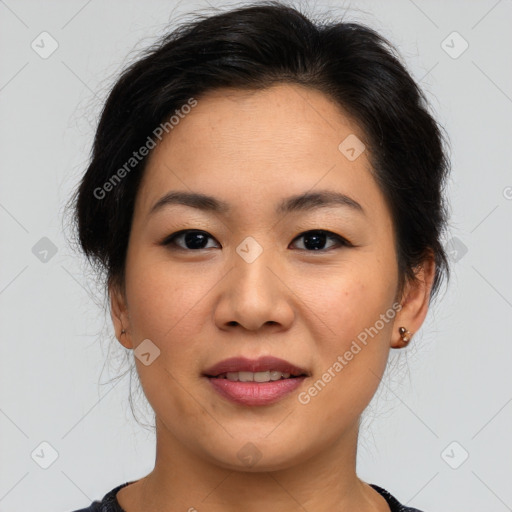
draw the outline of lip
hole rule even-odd
[[[225,398],[239,405],[256,406],[268,405],[277,402],[299,387],[310,374],[307,370],[282,359],[272,356],[263,356],[257,359],[250,359],[243,357],[235,357],[223,360],[206,370],[203,374],[208,380],[215,391]],[[253,372],[262,372],[273,370],[292,374],[296,377],[267,382],[252,382],[232,381],[222,378],[215,378],[219,375],[228,372],[239,372],[244,371]]]
[[[299,377],[261,383],[255,382],[251,382],[231,381],[227,379],[211,377],[207,377],[214,390],[222,396],[230,401],[240,405],[253,406],[258,406],[269,405],[282,399],[300,386],[307,377]]]
[[[242,371],[255,372],[260,372],[272,370],[280,371],[284,373],[289,373],[296,376],[310,376],[308,371],[285,360],[272,356],[263,356],[255,360],[242,357],[235,357],[223,360],[217,363],[203,372],[206,377],[215,377],[221,374],[229,372],[238,372]]]

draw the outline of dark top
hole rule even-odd
[[[87,508],[74,511],[75,512],[126,512],[121,507],[116,499],[116,495],[119,490],[133,482],[127,482],[116,487],[106,494],[101,501],[95,501]],[[374,484],[368,484],[383,496],[387,502],[392,512],[423,512],[415,508],[405,507],[394,497],[386,490]]]

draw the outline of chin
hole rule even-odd
[[[273,440],[253,437],[251,441],[245,435],[243,440],[230,440],[229,444],[224,450],[220,443],[216,445],[216,451],[212,452],[210,443],[207,449],[207,457],[211,459],[219,466],[229,470],[255,473],[282,470],[290,468],[304,460],[306,455],[302,452],[297,452],[297,443],[290,442],[295,437],[279,438],[277,437]]]

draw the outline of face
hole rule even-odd
[[[293,85],[278,85],[255,93],[221,89],[199,99],[197,105],[168,133],[150,155],[136,201],[126,261],[125,295],[111,289],[114,321],[128,332],[119,338],[125,346],[147,354],[145,363],[135,356],[140,382],[157,418],[159,442],[179,447],[222,467],[255,471],[283,468],[334,449],[357,430],[358,419],[376,391],[405,311],[397,301],[398,272],[392,218],[383,196],[371,174],[366,150],[355,159],[364,134],[324,94]],[[252,405],[236,402],[219,393],[204,372],[223,359],[240,356],[253,360],[268,355],[283,359],[307,372],[294,389],[271,403]],[[203,194],[215,199],[202,205],[173,200],[158,202],[171,192]],[[258,458],[257,464],[248,469],[244,453]],[[301,201],[290,199],[309,194],[321,194]],[[421,322],[422,314],[417,312],[410,325]],[[325,192],[340,195],[331,202]],[[349,147],[339,144],[350,136]]]

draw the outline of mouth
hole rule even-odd
[[[207,375],[207,377],[218,379],[226,379],[235,382],[257,382],[261,383],[270,382],[287,379],[299,378],[307,375],[304,374],[294,375],[288,372],[283,372],[276,370],[269,370],[271,371],[257,372],[242,371],[238,372],[228,372],[213,376]]]
[[[265,382],[304,376],[309,376],[310,372],[288,361],[271,356],[265,356],[255,360],[242,357],[236,357],[223,360],[204,371],[203,375],[212,378],[224,378],[244,382]]]
[[[250,406],[271,404],[281,399],[299,387],[308,376],[312,375],[308,371],[287,361],[270,356],[266,356],[256,360],[252,360],[242,357],[231,358],[218,363],[204,372],[203,376],[207,378],[215,391],[228,400],[237,404]]]

